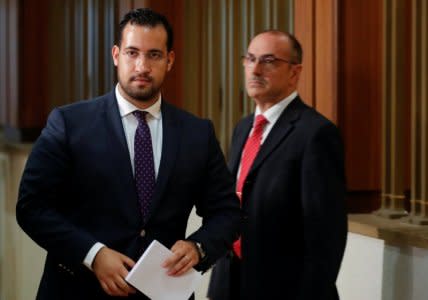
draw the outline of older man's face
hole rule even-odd
[[[244,63],[245,71],[246,87],[248,95],[258,103],[277,103],[286,97],[296,89],[297,83],[301,69],[301,64],[292,64],[293,60],[291,56],[291,49],[288,37],[269,33],[263,33],[256,36],[250,43]]]

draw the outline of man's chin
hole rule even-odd
[[[152,101],[156,96],[159,92],[159,89],[157,90],[154,89],[153,86],[147,86],[141,87],[133,85],[127,85],[125,86],[121,85],[121,88],[124,93],[129,97],[136,101],[144,103]]]
[[[247,93],[250,98],[256,98],[261,95],[262,95],[264,91],[260,89],[249,88],[248,90],[247,88]]]
[[[156,96],[157,92],[151,91],[146,91],[144,92],[140,90],[141,91],[129,91],[128,94],[130,96],[134,99],[140,102],[148,102],[150,101]]]
[[[152,101],[156,94],[143,94],[137,93],[135,94],[131,94],[130,96],[136,100],[140,102],[147,102]]]

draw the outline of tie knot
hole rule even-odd
[[[142,111],[136,110],[131,113],[137,118],[137,119],[139,123],[146,123],[146,115],[149,113],[146,111]]]
[[[255,121],[254,128],[263,128],[263,127],[268,121],[262,114],[258,114],[260,115],[257,115]]]

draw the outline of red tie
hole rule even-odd
[[[259,151],[262,139],[263,131],[265,124],[269,121],[260,113],[255,120],[254,127],[253,131],[251,135],[247,140],[242,152],[241,161],[241,166],[240,173],[238,179],[236,188],[236,192],[240,200],[242,199],[242,191],[244,184],[246,178],[256,156]],[[241,259],[241,238],[240,238],[234,242],[233,247],[235,254]]]

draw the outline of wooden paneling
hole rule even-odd
[[[8,101],[4,100],[8,98],[7,93],[7,88],[5,88],[9,85],[8,78],[9,80],[8,67],[7,63],[8,61],[8,51],[7,47],[8,43],[6,43],[7,39],[8,26],[7,25],[8,16],[10,15],[7,10],[8,0],[0,0],[0,124],[4,124],[7,122],[8,110]]]
[[[315,31],[315,69],[315,91],[316,99],[315,108],[326,117],[337,124],[337,71],[338,67],[337,36],[337,0],[324,0],[322,1],[315,1],[315,18],[316,22]]]
[[[20,5],[20,13],[19,22],[21,28],[19,38],[19,94],[17,103],[19,107],[17,111],[18,117],[18,123],[13,125],[23,128],[40,128],[45,121],[47,116],[49,106],[48,101],[48,90],[54,83],[49,81],[47,65],[54,62],[48,56],[50,44],[48,39],[49,1],[24,1],[25,5]],[[60,60],[54,63],[60,64]]]
[[[243,66],[239,57],[246,53],[249,41],[255,34],[268,29],[289,30],[292,18],[292,0],[283,1],[271,0],[266,1],[254,0],[209,0],[205,1],[193,0],[186,0],[185,34],[186,46],[184,74],[185,94],[185,108],[198,113],[202,116],[213,120],[220,143],[224,151],[227,152],[233,128],[241,117],[250,113],[254,110],[254,101],[248,98],[245,90]]]
[[[198,115],[203,115],[203,111],[207,109],[208,103],[210,103],[210,99],[204,99],[204,101],[194,101],[194,99],[203,99],[202,95],[207,88],[206,83],[208,77],[212,83],[212,72],[208,72],[208,62],[203,60],[202,55],[211,49],[209,42],[213,42],[211,32],[207,32],[203,36],[202,32],[206,31],[203,21],[211,18],[212,10],[202,9],[202,1],[193,0],[191,1],[185,1],[186,20],[184,23],[184,32],[183,36],[185,47],[185,51],[183,54],[183,62],[187,69],[193,71],[182,74],[187,78],[183,82],[183,106],[189,111]],[[212,98],[214,93],[208,93]],[[200,86],[195,83],[201,82]],[[197,27],[198,31],[195,30]]]
[[[18,38],[19,28],[18,24],[19,12],[17,1],[11,0],[0,0],[0,124],[18,124],[17,114],[18,84]]]
[[[165,98],[169,102],[181,107],[183,104],[183,51],[184,47],[183,43],[184,25],[184,0],[177,1],[163,0],[150,0],[145,2],[147,6],[160,13],[165,15],[173,28],[174,34],[174,44],[173,49],[176,55],[175,62],[173,68],[165,80],[162,91]]]
[[[304,54],[303,61],[303,70],[298,90],[304,101],[308,104],[312,106],[329,119],[336,123],[338,119],[338,92],[337,81],[338,59],[338,46],[337,17],[338,13],[337,0],[327,0],[323,1],[307,0],[294,1],[294,33],[302,45]]]
[[[354,1],[348,0],[341,2],[339,23],[341,28],[339,57],[340,61],[338,81],[340,102],[342,107],[339,124],[344,136],[345,145],[346,165],[348,188],[353,191],[380,190],[381,166],[381,137],[382,63],[382,0],[368,0]]]
[[[122,16],[132,9],[138,8],[149,7],[150,3],[150,0],[119,0],[121,1],[117,1],[118,16],[120,20],[122,17]]]
[[[376,210],[380,207],[380,191],[348,191],[346,198],[347,212],[350,213],[370,213]]]
[[[301,43],[303,50],[303,68],[298,88],[298,91],[303,100],[310,106],[314,106],[315,98],[315,65],[315,36],[314,32],[315,20],[315,5],[313,0],[299,0],[295,1],[294,12],[294,18],[295,22],[294,27],[294,34]]]
[[[313,0],[295,0],[294,33],[302,43],[304,54],[304,67],[299,87],[299,94],[320,112],[338,125],[344,139],[347,183],[349,195],[348,200],[350,209],[354,212],[361,211],[368,212],[378,207],[381,187],[381,159],[382,155],[381,140],[382,113],[381,109],[382,93],[382,26],[383,18],[382,9],[383,0],[363,0],[359,1],[347,0],[340,1],[334,0],[319,1]]]
[[[6,139],[13,142],[30,142],[35,140],[44,126],[49,112],[53,107],[97,96],[114,88],[116,76],[110,50],[116,39],[117,25],[124,13],[135,7],[150,6],[167,16],[175,31],[175,49],[177,58],[174,68],[167,78],[163,91],[165,98],[177,105],[182,106],[183,61],[182,57],[184,1],[149,1],[137,0],[133,1],[99,0],[47,0],[43,1],[31,0],[0,0],[0,71],[1,75],[0,92],[0,126],[4,126]]]

